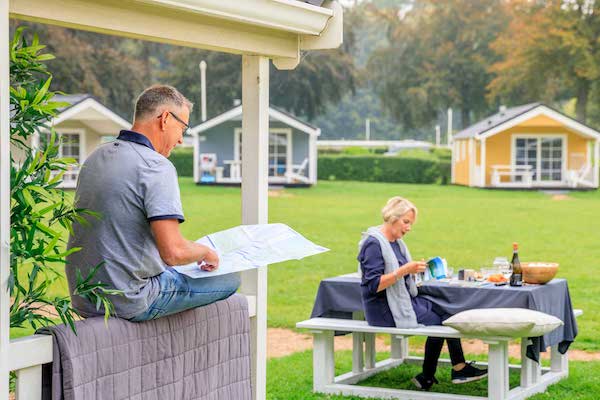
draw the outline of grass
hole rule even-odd
[[[491,263],[495,256],[510,256],[512,241],[519,241],[521,261],[555,261],[561,264],[558,276],[568,278],[574,306],[587,312],[579,320],[579,335],[573,348],[597,351],[600,347],[596,333],[600,328],[600,318],[592,311],[600,307],[600,275],[593,272],[600,260],[598,241],[600,226],[600,191],[572,193],[569,200],[558,201],[545,194],[533,191],[498,191],[449,186],[320,181],[317,186],[309,189],[285,189],[269,199],[269,221],[286,223],[316,243],[331,248],[329,252],[302,260],[269,266],[268,326],[293,328],[296,322],[309,317],[319,283],[324,278],[357,271],[356,253],[361,230],[380,223],[379,211],[389,197],[399,194],[412,200],[419,209],[419,219],[406,241],[414,258],[438,255],[445,257],[451,266],[478,268]],[[186,221],[181,226],[184,235],[192,239],[239,224],[241,219],[241,196],[239,188],[195,186],[191,178],[180,178],[180,186]],[[66,293],[66,282],[52,286],[53,293]]]
[[[356,396],[337,396],[312,393],[312,356],[310,350],[281,358],[269,360],[267,368],[267,400],[359,400]],[[600,373],[600,362],[571,362],[569,377],[549,387],[546,392],[529,398],[533,400],[543,400],[547,399],[558,400],[562,399],[569,400],[597,399],[598,377]],[[362,382],[361,385],[382,387],[398,389],[414,389],[410,379],[420,371],[420,367],[412,365],[404,365],[394,369],[380,373]],[[436,375],[441,384],[433,386],[432,391],[450,393],[479,396],[486,396],[487,390],[487,379],[463,385],[454,385],[450,383],[450,367],[440,367]],[[336,352],[336,375],[351,370],[351,351]],[[519,384],[519,376],[517,372],[511,372],[510,377],[511,388]]]
[[[331,252],[301,260],[274,265],[269,268],[269,301],[268,324],[275,327],[294,327],[296,322],[309,317],[319,283],[324,278],[356,271],[357,263],[355,258],[361,230],[381,222],[379,211],[389,196],[400,195],[410,198],[419,208],[419,220],[406,240],[415,258],[437,255],[445,257],[451,266],[478,268],[491,263],[495,256],[510,255],[512,241],[519,241],[521,260],[557,261],[561,264],[558,276],[568,278],[574,306],[587,312],[579,320],[579,335],[574,348],[600,351],[600,343],[595,334],[600,328],[600,318],[592,313],[600,304],[600,275],[591,272],[598,266],[600,251],[597,240],[600,227],[600,192],[573,193],[568,200],[557,201],[545,194],[533,191],[498,191],[449,186],[365,183],[361,182],[322,182],[312,189],[286,189],[277,196],[269,198],[269,222],[284,222],[317,243],[330,248]],[[236,225],[240,220],[240,190],[235,188],[196,187],[190,179],[181,179],[184,209],[188,220],[181,228],[188,237],[195,238],[210,232]]]

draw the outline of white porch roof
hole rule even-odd
[[[300,51],[313,49],[336,48],[341,44],[343,35],[342,8],[337,2],[327,1],[322,8],[295,0],[125,0],[121,1],[101,0],[3,0],[8,2],[10,17],[145,40],[231,53],[261,55],[271,58],[277,68],[292,69],[298,64]]]
[[[315,136],[320,136],[320,129],[312,125],[305,122],[290,114],[270,106],[268,111],[270,121],[278,121],[307,134]],[[195,137],[200,133],[204,132],[209,129],[219,125],[230,120],[240,120],[243,113],[243,107],[240,105],[194,127],[189,132]]]
[[[55,126],[69,120],[76,120],[81,122],[85,125],[98,132],[109,134],[113,134],[122,129],[129,129],[132,124],[105,106],[96,99],[90,95],[71,95],[69,96],[57,95],[52,99],[55,101],[70,103],[70,106],[66,107],[51,121],[50,125]]]
[[[299,64],[301,50],[337,48],[343,41],[343,9],[336,1],[326,1],[322,8],[294,0],[36,0],[0,0],[0,36],[6,40],[0,40],[0,103],[4,109],[0,114],[0,213],[3,217],[0,226],[0,400],[8,399],[8,371],[14,364],[10,357],[16,345],[9,340],[9,296],[6,290],[10,271],[10,214],[10,174],[9,61],[8,57],[9,17],[120,36],[231,53],[242,54],[242,100],[246,111],[243,116],[244,142],[242,196],[242,224],[264,223],[268,222],[268,110],[269,58],[278,69],[293,69]],[[241,291],[256,303],[256,316],[251,320],[252,378],[254,399],[264,399],[266,395],[266,310],[267,272],[265,267],[243,273]],[[40,385],[34,384],[30,389],[32,398],[42,391]],[[37,353],[35,360],[39,365],[41,359]]]

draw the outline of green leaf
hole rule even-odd
[[[38,104],[44,97],[47,93],[51,83],[52,77],[49,77],[39,90],[36,95],[33,101],[32,100],[32,104]]]
[[[26,203],[31,207],[35,207],[36,203],[34,199],[31,194],[27,188],[23,188],[21,194],[22,192],[23,198],[24,198]]]

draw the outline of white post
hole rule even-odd
[[[485,187],[486,183],[486,140],[482,139],[480,143],[481,143],[480,156],[480,185],[481,187]]]
[[[9,370],[7,357],[10,333],[8,280],[10,272],[10,128],[9,105],[10,101],[9,92],[10,81],[9,66],[9,0],[0,0],[0,107],[0,242],[0,400],[7,400],[9,395]]]
[[[455,172],[455,164],[457,161],[456,152],[458,151],[458,147],[454,143],[450,146],[451,152],[451,183],[454,184],[456,183]]]
[[[37,400],[42,398],[42,365],[31,366],[17,371],[17,377],[15,395],[16,400]]]
[[[399,359],[404,360],[409,354],[409,349],[408,342],[409,338],[395,335],[391,334],[391,354],[390,358],[395,359]]]
[[[468,171],[469,175],[468,182],[468,186],[473,187],[471,186],[476,186],[477,183],[476,183],[474,179],[475,161],[475,142],[473,138],[469,138],[471,139],[468,139]]]
[[[435,139],[436,147],[439,147],[441,143],[441,130],[440,125],[436,125],[435,128]]]
[[[540,381],[541,377],[541,368],[540,363],[532,360],[527,357],[527,346],[532,341],[525,337],[521,339],[521,366],[520,387],[527,388],[536,384]]]
[[[244,55],[242,59],[242,102],[243,106],[242,129],[242,223],[247,224],[263,224],[268,222],[268,142],[269,120],[268,112],[269,104],[269,59],[262,56],[256,56]],[[242,285],[239,292],[249,295],[256,296],[256,317],[252,318],[251,325],[252,377],[253,399],[261,400],[266,398],[266,344],[267,330],[266,326],[267,316],[267,267],[260,268],[242,273]]]
[[[504,400],[507,398],[509,389],[509,383],[508,348],[508,343],[504,341],[487,343],[489,347],[488,354],[488,400]]]
[[[334,382],[335,371],[334,356],[334,335],[333,331],[320,331],[318,332],[313,332],[313,391],[318,392],[323,390],[325,386]]]
[[[317,135],[312,135],[312,133],[309,137],[309,169],[308,174],[310,183],[316,186],[317,180],[318,151],[317,146]],[[320,129],[319,132],[320,134]]]
[[[369,141],[370,139],[370,120],[371,119],[367,118],[365,120],[365,132],[366,140]]]
[[[202,122],[206,121],[207,116],[205,115],[207,114],[206,109],[206,70],[207,66],[206,61],[202,60],[199,65],[201,73],[201,118]]]
[[[195,183],[199,183],[200,181],[200,157],[199,138],[200,134],[194,134],[193,137],[193,178]]]
[[[448,108],[447,113],[448,122],[447,131],[447,139],[449,147],[452,144],[453,140],[452,134],[453,122],[453,112],[452,108]]]
[[[600,176],[599,178],[600,172],[600,140],[596,140],[594,147],[594,154],[593,169],[594,185],[597,189],[598,188],[600,181]]]
[[[562,354],[558,351],[558,347],[559,346],[555,345],[551,347],[551,371],[557,373],[565,374],[567,377],[569,372],[568,357],[568,353]]]
[[[364,334],[360,332],[353,332],[352,335],[353,342],[352,361],[352,372],[357,374],[364,371],[364,355],[363,348],[364,338]]]
[[[376,362],[376,335],[373,333],[364,333],[365,347],[365,369],[371,369],[375,368]]]

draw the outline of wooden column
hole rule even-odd
[[[9,308],[10,300],[8,290],[8,280],[10,272],[10,128],[9,105],[10,101],[9,92],[10,83],[9,64],[9,0],[0,0],[0,126],[0,400],[7,400],[9,393],[9,371],[7,355],[10,335]]]
[[[244,55],[242,59],[242,101],[243,107],[242,130],[242,224],[263,224],[268,223],[268,142],[269,120],[268,112],[269,102],[269,59],[265,57]],[[251,321],[251,339],[253,399],[261,400],[266,398],[266,372],[267,302],[267,266],[243,272],[240,292],[249,295],[256,296],[256,316]]]

